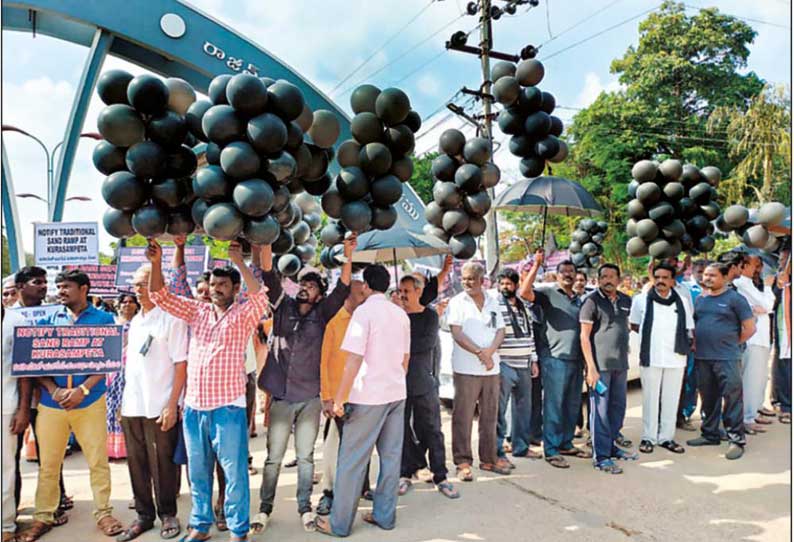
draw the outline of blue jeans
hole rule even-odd
[[[600,381],[608,388],[602,396],[590,389],[591,405],[591,424],[593,449],[597,462],[609,459],[617,453],[615,442],[623,425],[626,409],[627,383],[627,370],[607,370],[599,372]]]
[[[532,381],[529,368],[516,369],[503,363],[500,366],[500,392],[497,428],[497,456],[505,457],[503,445],[507,431],[506,413],[508,402],[511,402],[511,428],[510,433],[512,440],[512,452],[514,456],[524,455],[529,451],[530,429],[530,424],[532,412],[532,402],[531,391]]]
[[[297,491],[298,515],[312,511],[311,498],[314,469],[314,446],[319,429],[321,410],[321,402],[319,397],[307,401],[293,402],[282,400],[273,400],[270,409],[270,422],[267,434],[267,446],[268,454],[264,465],[262,482],[260,490],[260,511],[270,515],[272,511],[280,470],[288,444],[290,435],[294,431],[294,438],[297,461]]]
[[[373,498],[373,518],[382,529],[389,530],[395,527],[404,429],[404,417],[405,399],[381,405],[350,404],[350,414],[344,425],[338,454],[334,496],[329,522],[332,531],[336,536],[347,537],[351,532],[373,448],[377,447],[380,464],[378,479]]]
[[[687,357],[687,365],[685,370],[679,404],[678,422],[690,418],[694,412],[697,404],[697,373],[695,369],[694,354],[690,351]]]
[[[581,406],[581,399],[583,376],[583,366],[581,360],[568,361],[552,357],[541,358],[541,372],[543,387],[543,429],[544,453],[547,458],[558,455],[560,450],[567,450],[573,447],[573,439],[577,420]]]
[[[776,354],[773,366],[774,375],[773,379],[774,387],[774,395],[782,413],[791,413],[791,380],[792,376],[791,369],[791,358],[780,358]]]
[[[226,406],[206,411],[184,407],[183,426],[191,485],[192,507],[189,523],[192,527],[203,534],[207,534],[214,520],[212,505],[213,473],[216,459],[224,471],[226,482],[224,511],[228,527],[231,533],[239,537],[245,537],[249,530],[249,514],[250,500],[248,462],[248,426],[245,407]]]

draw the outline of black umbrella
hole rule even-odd
[[[399,280],[397,269],[397,261],[407,260],[442,254],[446,254],[450,252],[449,246],[439,239],[431,235],[413,232],[401,227],[393,227],[387,230],[374,230],[359,235],[357,241],[357,247],[352,256],[352,262],[366,263],[393,262],[395,273],[395,280]]]
[[[568,216],[595,216],[602,213],[603,209],[591,194],[579,184],[573,181],[559,177],[551,176],[543,176],[530,179],[523,179],[511,185],[497,197],[494,203],[494,208],[498,210],[504,210],[543,213],[542,239],[545,240],[546,218],[548,214]]]

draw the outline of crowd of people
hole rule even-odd
[[[32,542],[67,521],[71,502],[61,472],[70,446],[79,446],[88,464],[96,524],[104,534],[125,542],[153,529],[159,518],[162,539],[176,538],[183,530],[176,513],[184,464],[192,500],[185,542],[209,540],[213,524],[239,542],[268,529],[289,438],[293,437],[297,470],[296,502],[300,525],[306,530],[344,537],[351,533],[360,499],[372,499],[373,507],[361,520],[387,530],[395,527],[397,502],[425,472],[444,498],[462,497],[449,478],[438,388],[441,328],[453,337],[452,366],[455,394],[451,419],[452,465],[461,484],[475,479],[472,427],[478,421],[477,470],[500,475],[510,474],[517,458],[544,459],[551,467],[567,469],[574,458],[588,460],[600,471],[620,475],[623,463],[660,448],[682,455],[687,448],[676,440],[676,430],[697,431],[693,421],[700,395],[700,435],[685,441],[686,446],[717,446],[727,440],[726,458],[733,461],[745,454],[746,436],[763,433],[772,421],[791,422],[791,265],[784,253],[778,273],[765,272],[759,256],[739,251],[725,253],[716,261],[679,262],[676,258],[651,263],[648,279],[638,283],[610,262],[598,267],[594,284],[567,259],[538,279],[545,259],[541,250],[521,273],[505,268],[488,291],[482,264],[466,261],[460,271],[460,294],[440,298],[450,274],[451,257],[437,276],[405,274],[390,293],[391,276],[383,266],[371,265],[354,277],[351,256],[357,243],[355,234],[344,241],[345,263],[332,290],[323,274],[311,270],[299,277],[296,296],[286,294],[270,246],[254,247],[248,265],[237,242],[229,245],[230,266],[207,271],[191,289],[184,262],[184,238],[178,238],[170,267],[163,269],[161,246],[151,239],[145,264],[133,275],[132,292],[120,295],[115,307],[91,302],[89,276],[75,269],[56,276],[57,306],[46,318],[33,321],[17,308],[42,306],[47,292],[47,271],[27,266],[3,284],[2,541]],[[13,379],[10,372],[14,327],[24,325],[82,325],[115,323],[124,326],[123,367],[120,373]],[[636,450],[622,432],[626,409],[630,331],[638,332],[642,399],[642,435]],[[35,439],[38,473],[33,521],[18,533],[16,524],[21,486],[19,455],[29,426]],[[258,389],[265,392],[267,455],[262,470],[258,512],[251,516],[249,435],[254,434]],[[126,458],[137,518],[126,526],[113,516],[109,460]],[[323,444],[322,494],[313,508],[314,447],[321,432]],[[379,465],[376,485],[370,487],[370,464],[376,448]],[[771,360],[774,411],[765,407]],[[218,477],[218,498],[213,505],[214,477]],[[575,437],[588,434],[584,445],[574,445]]]

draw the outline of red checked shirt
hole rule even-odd
[[[263,287],[256,293],[248,296],[248,301],[244,303],[235,302],[223,315],[218,316],[215,305],[174,295],[164,288],[150,294],[152,301],[163,310],[187,322],[191,327],[187,366],[186,405],[197,410],[210,410],[234,403],[236,399],[245,395],[246,376],[244,368],[246,348],[251,336],[268,306],[267,289]]]

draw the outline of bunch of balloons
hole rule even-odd
[[[122,70],[113,70],[101,74],[97,84],[97,93],[106,106],[100,113],[97,121],[98,129],[104,140],[98,143],[93,152],[93,161],[97,170],[107,176],[101,187],[102,196],[109,206],[103,216],[104,227],[113,237],[126,238],[139,233],[147,237],[155,237],[168,233],[174,235],[191,233],[194,228],[190,205],[194,198],[191,178],[197,166],[197,159],[191,148],[197,142],[188,130],[186,113],[196,99],[194,89],[182,79],[170,78],[164,81],[151,75],[140,75],[136,77]]]
[[[583,219],[577,224],[577,228],[571,235],[572,240],[569,246],[568,250],[571,256],[571,261],[575,264],[577,268],[596,268],[600,264],[603,251],[603,243],[608,226],[607,222],[588,219]]]
[[[491,144],[487,138],[477,137],[467,141],[463,133],[455,129],[448,129],[441,134],[439,141],[440,155],[433,160],[431,168],[435,183],[433,189],[433,200],[425,207],[425,216],[428,222],[425,228],[425,232],[449,243],[453,255],[459,259],[469,259],[475,254],[477,247],[476,238],[486,230],[485,214],[490,210],[492,202],[487,190],[495,186],[500,181],[500,169],[491,161]]]
[[[413,162],[410,156],[414,149],[415,134],[421,126],[421,118],[411,107],[409,98],[402,90],[395,88],[380,89],[367,83],[353,90],[350,101],[354,116],[351,123],[352,138],[340,144],[337,154],[337,160],[341,169],[332,186],[322,195],[321,205],[326,214],[337,221],[329,224],[323,232],[322,239],[328,247],[341,242],[347,230],[359,233],[371,229],[386,230],[392,227],[397,219],[397,212],[394,206],[402,196],[402,184],[411,178],[413,171]]]
[[[557,117],[552,115],[556,105],[555,97],[550,93],[540,90],[537,86],[543,79],[545,72],[543,64],[534,58],[523,61],[517,65],[504,61],[496,63],[492,69],[491,78],[493,82],[492,91],[495,100],[506,107],[498,114],[498,125],[503,133],[511,136],[509,143],[509,149],[512,154],[521,158],[519,168],[522,175],[527,178],[535,178],[543,173],[547,160],[554,163],[563,161],[568,156],[568,148],[565,142],[558,138],[563,130],[563,122]]]
[[[328,269],[339,267],[342,262],[337,257],[343,253],[342,242],[349,231],[359,233],[372,229],[387,230],[395,224],[398,215],[394,205],[401,198],[403,190],[402,184],[411,178],[413,171],[413,161],[410,155],[414,151],[415,134],[421,126],[421,118],[411,107],[409,98],[402,90],[395,88],[380,89],[367,83],[356,88],[351,95],[350,104],[355,115],[351,123],[352,138],[341,143],[337,153],[337,161],[341,169],[332,186],[321,197],[322,210],[331,219],[321,231],[320,238],[325,247],[320,255],[320,262]]]
[[[632,180],[627,190],[632,199],[628,205],[629,219],[625,230],[631,237],[626,246],[628,255],[634,257],[649,255],[654,258],[661,259],[676,256],[683,251],[693,254],[712,251],[715,241],[712,235],[716,229],[712,223],[720,214],[720,208],[716,201],[718,185],[721,179],[721,171],[712,165],[700,169],[690,164],[683,165],[679,160],[669,159],[660,163],[648,160],[640,160],[632,168]]]
[[[723,213],[717,219],[715,223],[717,229],[725,233],[734,232],[746,246],[762,250],[769,253],[774,253],[782,246],[781,235],[771,231],[767,228],[779,225],[786,217],[787,211],[785,205],[779,202],[770,202],[762,205],[755,213],[740,205],[732,205],[726,208]]]
[[[291,205],[295,206],[300,214],[300,218],[273,242],[272,248],[274,253],[274,267],[278,269],[283,276],[294,277],[298,275],[305,264],[309,263],[316,255],[317,240],[314,234],[320,227],[322,220],[319,207],[314,197],[303,191],[292,199]],[[287,243],[292,240],[292,247],[287,249]]]

